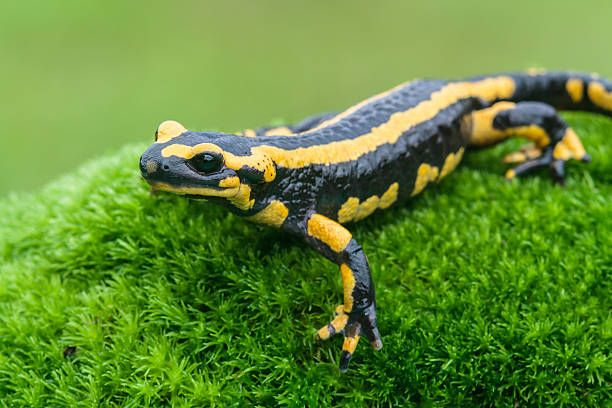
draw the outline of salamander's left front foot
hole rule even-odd
[[[345,372],[348,368],[349,363],[356,348],[359,340],[362,335],[368,339],[375,350],[382,348],[382,342],[376,324],[376,318],[375,305],[373,304],[361,310],[345,313],[343,305],[339,305],[336,309],[336,317],[326,326],[320,329],[317,333],[317,340],[325,340],[338,333],[343,333],[344,337],[344,341],[339,366],[340,372]]]

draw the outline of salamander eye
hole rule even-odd
[[[200,173],[205,174],[209,174],[214,173],[220,170],[223,166],[223,158],[220,154],[211,152],[206,152],[197,155],[188,160],[188,164],[195,170]]]

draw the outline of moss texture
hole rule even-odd
[[[377,290],[379,327],[385,346],[376,353],[364,342],[359,346],[348,374],[339,374],[340,337],[318,345],[313,334],[331,318],[342,294],[338,269],[297,240],[269,228],[253,225],[212,204],[193,202],[166,193],[151,197],[138,172],[137,160],[145,145],[129,147],[113,156],[95,160],[36,194],[12,196],[0,204],[0,406],[131,406],[377,406],[610,406],[612,395],[612,147],[612,122],[593,115],[565,115],[582,137],[594,163],[570,165],[566,189],[553,185],[545,173],[506,183],[500,158],[519,144],[511,143],[468,155],[457,172],[413,201],[378,214],[350,227],[370,258]]]

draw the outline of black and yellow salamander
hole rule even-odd
[[[535,71],[475,77],[464,80],[417,80],[403,84],[359,103],[338,114],[325,114],[307,119],[300,124],[246,131],[239,134],[189,131],[176,121],[166,121],[157,128],[155,143],[141,156],[140,167],[143,176],[153,189],[174,192],[196,199],[204,198],[221,204],[252,221],[275,227],[300,236],[319,253],[339,266],[343,284],[343,304],[337,307],[335,318],[317,332],[317,338],[324,340],[339,332],[345,335],[339,369],[345,372],[361,335],[365,336],[376,350],[383,346],[376,324],[375,295],[369,264],[363,249],[343,225],[363,219],[379,209],[385,209],[421,193],[424,189],[448,176],[458,165],[466,149],[486,147],[515,136],[531,142],[527,147],[506,157],[506,161],[520,163],[505,174],[510,179],[547,166],[554,181],[564,183],[564,164],[571,159],[590,161],[581,141],[555,109],[580,110],[600,113],[612,117],[612,82],[592,74]]]

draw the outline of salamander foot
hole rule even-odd
[[[375,350],[379,350],[383,346],[376,324],[376,318],[375,305],[373,304],[359,311],[353,311],[348,313],[344,312],[344,306],[341,305],[336,308],[336,316],[328,325],[320,329],[317,333],[317,340],[326,340],[332,336],[340,332],[344,335],[344,342],[342,348],[342,354],[340,359],[339,368],[340,372],[346,372],[352,356],[362,335],[368,339]]]
[[[522,147],[517,151],[511,153],[507,155],[503,158],[503,163],[511,164],[522,163],[530,159],[534,159],[542,155],[542,150],[538,148],[533,144],[529,144]]]
[[[531,172],[542,167],[549,167],[552,180],[561,185],[565,185],[565,163],[569,160],[573,159],[588,163],[591,161],[591,157],[585,152],[580,141],[572,130],[568,129],[565,137],[555,145],[548,145],[541,150],[532,145],[523,148],[517,152],[511,153],[504,158],[504,162],[509,163],[520,163],[519,165],[507,171],[505,177],[509,180],[514,178]]]

